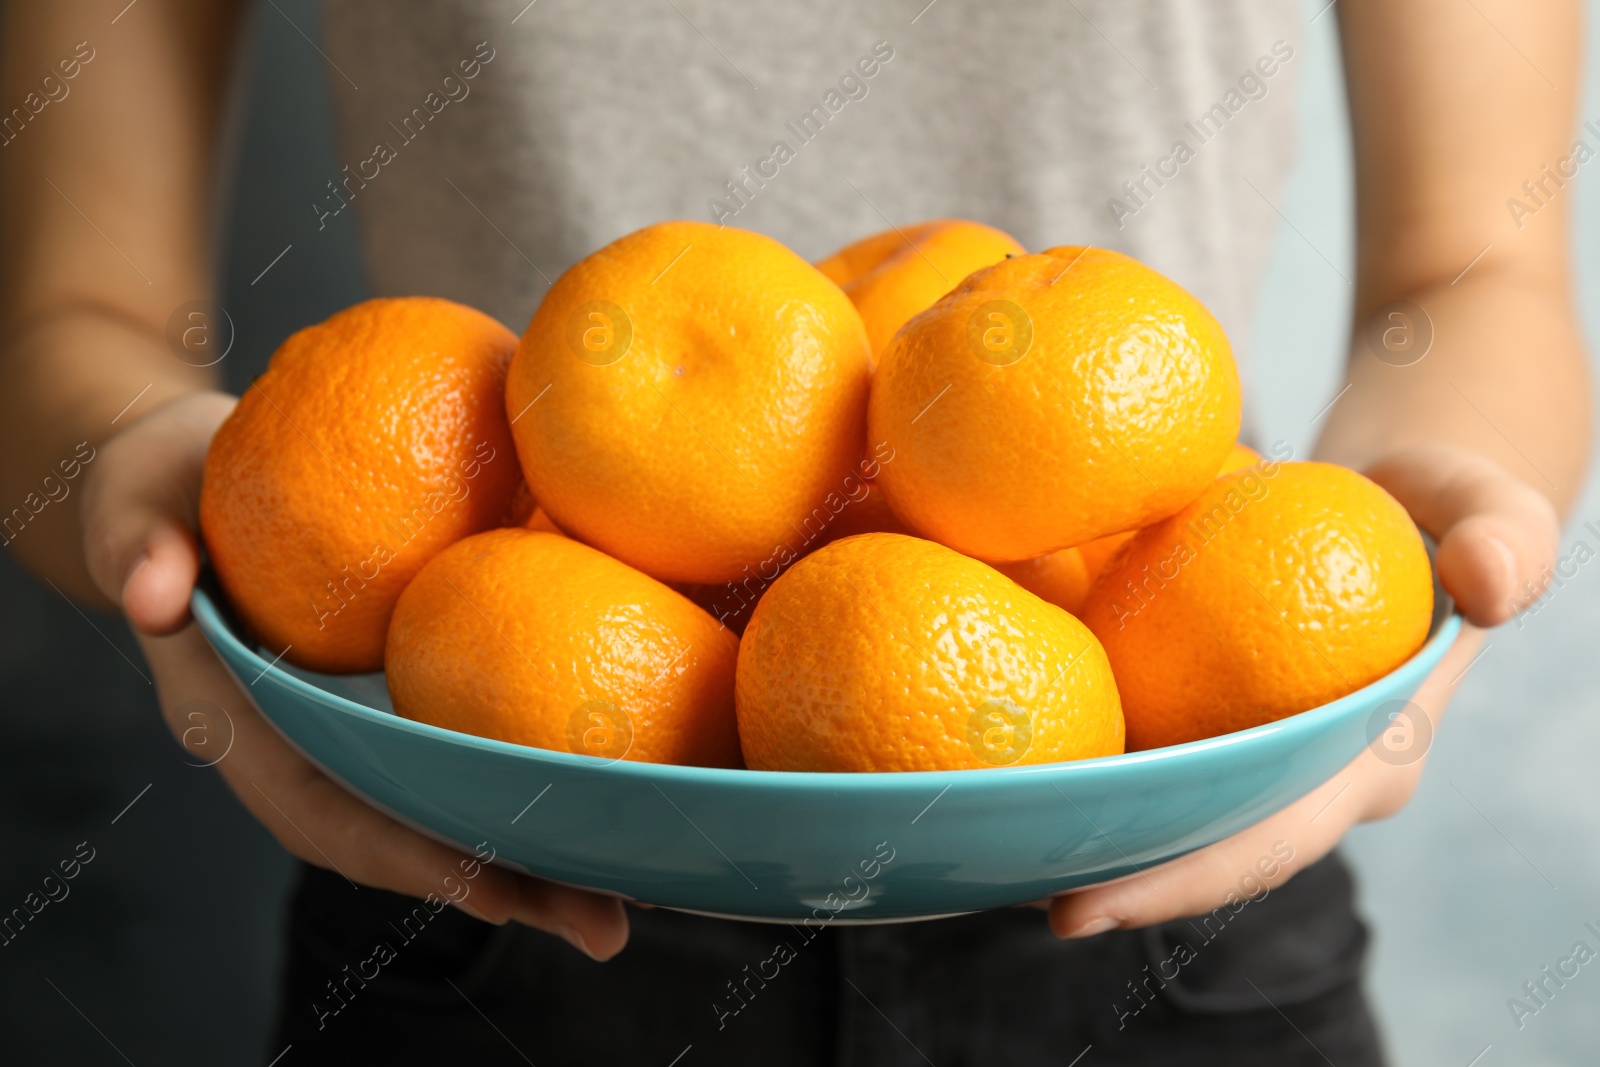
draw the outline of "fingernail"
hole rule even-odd
[[[453,906],[477,920],[498,926],[506,924],[507,919],[494,919],[481,912],[475,907],[468,904],[464,900],[455,902]]]
[[[1120,923],[1117,919],[1107,916],[1101,916],[1086,922],[1065,935],[1065,939],[1078,939],[1090,937],[1117,927]]]
[[[555,923],[552,928],[552,932],[556,934],[583,953],[592,959],[596,958],[584,939],[577,929],[564,923]]]
[[[1517,581],[1518,567],[1516,557],[1511,548],[1504,541],[1490,536],[1489,541],[1501,556],[1505,578],[1505,589],[1508,595],[1515,596],[1518,589]]]

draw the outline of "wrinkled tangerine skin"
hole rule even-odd
[[[744,756],[752,769],[804,771],[906,771],[997,766],[973,745],[974,716],[992,701],[1007,701],[1031,722],[1031,741],[1010,763],[1036,764],[1114,754],[1123,751],[1124,728],[1116,684],[1100,645],[1078,619],[1029,592],[986,565],[929,541],[894,533],[867,533],[834,541],[796,563],[760,598],[740,645],[735,702]]]
[[[1222,476],[1196,500],[1171,517],[1140,532],[1102,574],[1089,593],[1080,616],[1102,642],[1119,682],[1130,750],[1156,748],[1242,730],[1326,704],[1384,676],[1409,659],[1425,641],[1433,611],[1432,569],[1421,535],[1407,513],[1386,491],[1356,472],[1326,463],[1268,461]]]
[[[865,412],[872,363],[864,326],[849,299],[817,269],[774,240],[751,232],[695,222],[665,222],[629,234],[576,264],[556,282],[532,318],[512,364],[506,399],[518,450],[532,493],[558,528],[663,581],[709,583],[735,580],[783,550],[795,554],[808,516],[844,487],[865,451]]]
[[[1237,436],[1242,408],[1239,381],[1228,342],[1215,318],[1187,291],[1129,257],[1102,249],[1065,247],[1013,258],[977,272],[903,327],[883,352],[873,381],[868,437],[894,447],[898,458],[879,477],[891,506],[909,528],[976,558],[1013,563],[1156,522],[1187,504],[1215,477]]]
[[[388,635],[387,680],[396,711],[405,717],[456,731],[534,747],[640,761],[723,767],[741,766],[732,695],[738,638],[680,594],[622,563],[562,535],[509,527],[480,534],[450,547],[427,565],[400,597]],[[624,716],[632,734],[625,748],[587,750],[582,740],[592,728],[612,730]],[[592,719],[584,709],[602,707],[603,716]]]
[[[842,288],[861,313],[874,355],[879,354],[905,322],[937,301],[970,274],[1012,255],[1025,255],[1025,248],[1007,233],[980,223],[959,219],[940,219],[902,227],[894,227],[853,243],[816,264],[819,270]]]
[[[517,338],[489,316],[449,300],[415,297],[368,300],[288,337],[217,432],[206,457],[199,507],[200,527],[214,568],[233,608],[259,643],[296,665],[330,673],[380,670],[389,617],[403,588],[430,558],[460,538],[514,520],[526,497],[504,408],[504,383]]]

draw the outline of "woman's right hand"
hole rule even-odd
[[[190,618],[188,604],[200,567],[197,513],[204,457],[212,435],[237,401],[220,392],[190,394],[156,409],[105,442],[86,476],[81,511],[86,564],[98,588],[126,612],[152,670],[163,715],[176,739],[199,760],[211,762],[244,805],[290,853],[311,864],[336,871],[353,882],[422,898],[430,893],[485,921],[500,924],[513,920],[559,935],[599,961],[615,955],[627,941],[628,923],[620,901],[486,865],[402,825],[347,792],[294,750],[253,707]]]

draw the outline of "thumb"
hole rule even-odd
[[[1438,543],[1437,564],[1441,581],[1467,620],[1478,627],[1491,627],[1507,621],[1540,593],[1559,550],[1560,518],[1549,498],[1486,457],[1455,446],[1433,443],[1394,453],[1375,464],[1365,473],[1394,496]]]
[[[205,453],[215,429],[232,409],[235,399],[217,392],[188,395],[162,406],[106,442],[84,488],[81,515],[86,568],[100,590],[122,608],[136,629],[153,636],[170,634],[183,626],[188,619],[188,600],[198,574],[200,559],[196,534],[198,502]]]

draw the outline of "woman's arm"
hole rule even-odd
[[[1318,450],[1324,457],[1360,468],[1389,453],[1420,445],[1452,445],[1485,456],[1565,509],[1581,488],[1591,446],[1591,385],[1574,304],[1569,235],[1577,137],[1586,139],[1590,156],[1600,152],[1600,136],[1578,127],[1576,104],[1581,83],[1582,5],[1571,0],[1528,5],[1505,0],[1409,0],[1405,3],[1342,3],[1339,7],[1356,168],[1357,273],[1348,391],[1330,411]],[[1414,327],[1433,336],[1430,352],[1413,364],[1414,352],[1374,352],[1367,341],[1390,322],[1382,312],[1407,301],[1423,314]]]
[[[1317,456],[1363,470],[1390,490],[1438,541],[1440,578],[1470,621],[1484,626],[1505,621],[1545,579],[1560,537],[1556,510],[1570,505],[1582,483],[1590,448],[1591,392],[1572,296],[1567,233],[1571,189],[1544,178],[1571,154],[1582,37],[1579,0],[1523,5],[1510,0],[1341,0],[1339,9],[1352,122],[1357,197],[1357,279],[1348,382],[1327,417]],[[1133,878],[1063,896],[1051,905],[1051,926],[1064,937],[1144,925],[1212,910],[1265,855],[1286,844],[1295,858],[1267,881],[1274,887],[1331,850],[1354,824],[1398,811],[1414,792],[1426,760],[1387,763],[1368,750],[1307,797],[1241,833]],[[1471,625],[1412,700],[1436,723],[1484,637]],[[1507,198],[1529,199],[1522,182],[1544,183],[1536,213],[1514,217]]]
[[[238,5],[214,0],[144,0],[124,10],[125,0],[86,3],[6,3],[0,43],[0,368],[0,538],[32,568],[75,597],[105,604],[85,568],[79,524],[83,463],[113,433],[170,399],[213,386],[212,372],[191,366],[168,349],[167,319],[181,304],[211,295],[209,247],[220,103],[235,37]]]
[[[559,934],[598,959],[617,953],[628,935],[621,902],[483,865],[386,817],[326,777],[290,747],[254,708],[189,619],[188,600],[200,564],[194,516],[206,448],[234,403],[168,345],[167,323],[174,309],[209,293],[207,252],[218,113],[236,11],[215,0],[146,0],[70,5],[53,1],[6,5],[0,91],[21,106],[60,56],[90,55],[69,80],[60,66],[46,91],[60,98],[42,106],[0,150],[0,218],[5,222],[0,317],[0,507],[22,507],[11,543],[26,562],[68,594],[121,607],[135,628],[169,727],[183,745],[195,731],[183,709],[201,704],[226,712],[233,742],[215,767],[242,803],[292,854],[358,882],[418,897],[436,893],[470,914],[498,923],[514,919]],[[468,869],[475,872],[468,897],[449,890]]]

